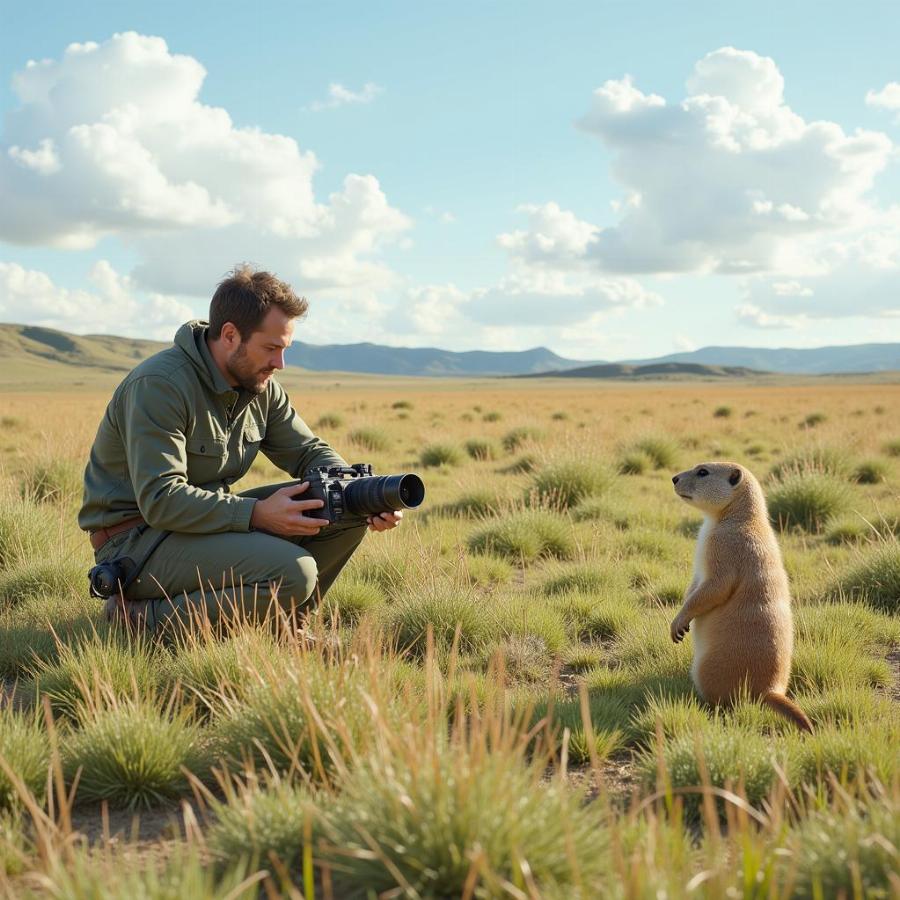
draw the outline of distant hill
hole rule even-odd
[[[709,365],[693,363],[664,363],[645,365],[635,365],[615,363],[582,367],[554,373],[543,373],[544,378],[551,374],[555,377],[570,378],[651,379],[693,377],[720,379],[724,378],[745,377],[774,374],[742,367]],[[543,377],[539,375],[513,376],[522,378]]]
[[[793,374],[828,374],[900,371],[900,344],[874,344],[806,349],[772,349],[732,347],[713,347],[651,359],[617,362],[581,361],[564,358],[543,347],[513,352],[476,351],[456,352],[433,348],[390,347],[371,343],[340,345],[317,345],[295,342],[286,355],[288,364],[308,371],[366,373],[401,376],[529,376],[567,374],[573,377],[622,377],[635,378],[689,376],[716,377],[738,377],[766,371]],[[103,335],[76,335],[44,327],[15,324],[0,324],[0,365],[13,366],[25,377],[33,371],[51,377],[56,370],[61,377],[79,370],[110,373],[124,372],[170,343]]]
[[[792,374],[833,374],[894,371],[900,370],[900,343],[875,343],[845,346],[830,346],[806,349],[784,348],[775,349],[717,346],[704,347],[695,351],[675,353],[655,358],[622,361],[637,366],[671,363],[691,363],[710,365],[746,367],[751,369]]]
[[[511,375],[557,371],[583,366],[586,362],[564,358],[543,347],[511,352],[476,351],[456,352],[432,348],[401,348],[365,343],[342,345],[313,345],[295,342],[285,357],[292,364],[316,371],[364,372],[397,375],[466,376]]]

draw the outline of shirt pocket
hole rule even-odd
[[[202,485],[219,480],[226,467],[227,457],[227,447],[224,441],[210,437],[194,436],[186,440],[187,466],[187,479],[190,484]]]
[[[266,424],[251,417],[247,419],[243,429],[241,440],[241,475],[245,474],[252,464],[266,435]]]

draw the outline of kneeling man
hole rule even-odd
[[[327,444],[315,436],[294,409],[283,387],[271,375],[284,367],[284,351],[291,343],[295,320],[307,313],[307,301],[271,274],[241,266],[218,285],[210,306],[209,323],[191,321],[179,328],[173,346],[143,361],[118,386],[102,418],[85,473],[84,501],[77,521],[89,533],[98,564],[122,556],[138,562],[154,547],[144,566],[122,593],[107,600],[107,618],[153,630],[171,620],[207,619],[214,623],[234,609],[259,616],[275,602],[285,611],[310,607],[323,596],[364,537],[365,524],[333,524],[315,515],[322,501],[303,498],[307,483],[290,482],[232,494],[231,485],[245,474],[259,451],[296,480],[314,466],[343,466],[347,463]],[[368,529],[382,532],[400,524],[402,511],[368,518]]]

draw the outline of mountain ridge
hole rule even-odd
[[[674,369],[649,370],[645,367],[684,366],[680,374],[700,374],[718,377],[739,377],[747,371],[805,375],[877,373],[900,370],[900,342],[814,348],[705,347],[698,350],[645,359],[630,359],[617,362],[567,359],[542,346],[520,351],[452,351],[431,347],[392,347],[370,343],[317,345],[295,342],[285,356],[289,365],[309,371],[334,371],[404,376],[463,377],[513,376],[548,377],[565,375],[577,377],[578,371],[613,366],[597,376],[581,373],[581,377],[633,377],[624,367],[643,368],[642,376],[674,374]],[[148,356],[170,345],[169,343],[108,335],[78,335],[42,326],[0,323],[0,360],[38,362],[42,365],[97,369],[108,372],[128,371]],[[690,366],[712,367],[710,371],[691,371]]]

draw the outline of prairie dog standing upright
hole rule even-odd
[[[793,625],[788,581],[777,540],[769,521],[764,494],[754,475],[738,464],[729,462],[705,462],[672,478],[676,493],[706,516],[697,540],[693,580],[685,595],[684,604],[670,626],[672,640],[679,643],[690,628],[695,646],[691,675],[700,695],[711,704],[730,701],[745,689],[807,732],[813,729],[807,716],[784,695],[789,681],[793,642]]]

